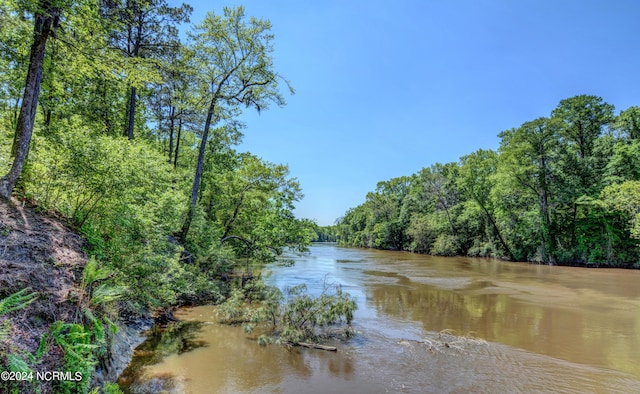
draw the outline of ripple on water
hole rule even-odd
[[[216,324],[211,307],[195,308],[179,314],[182,318],[211,322],[202,326],[191,341],[207,343],[206,347],[194,347],[180,354],[164,354],[156,364],[144,366],[145,374],[158,387],[173,378],[173,390],[186,393],[368,393],[404,392],[409,393],[493,393],[500,392],[627,393],[640,392],[639,342],[637,333],[640,329],[638,287],[639,271],[599,271],[518,265],[486,260],[430,257],[391,252],[339,248],[327,245],[310,248],[319,258],[288,256],[297,260],[294,267],[274,267],[269,282],[280,287],[303,283],[314,289],[321,287],[325,277],[340,283],[359,299],[354,324],[359,334],[353,341],[337,343],[338,353],[274,346],[260,347],[239,328]],[[461,333],[474,332],[488,341],[479,341],[436,331],[453,327]]]

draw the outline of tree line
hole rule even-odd
[[[600,266],[638,266],[640,248],[640,108],[634,105],[616,115],[614,106],[593,95],[579,95],[561,101],[549,116],[541,117],[500,133],[500,146],[496,151],[481,149],[460,158],[458,162],[433,164],[412,175],[400,177],[378,183],[375,191],[368,193],[364,203],[347,211],[337,222],[337,241],[343,245],[396,250],[403,250],[436,255],[457,255],[478,256],[552,264]]]
[[[287,340],[310,339],[317,327],[351,319],[355,304],[348,294],[325,295],[317,300],[301,291],[285,303],[277,289],[270,289],[253,272],[288,249],[302,251],[316,235],[316,223],[293,216],[294,204],[302,198],[301,187],[285,165],[268,162],[250,153],[237,151],[245,125],[238,118],[244,110],[262,111],[285,104],[284,94],[294,89],[276,70],[272,57],[274,38],[269,20],[246,16],[243,7],[225,7],[221,14],[209,12],[201,22],[190,25],[191,5],[170,6],[167,0],[3,0],[0,4],[0,199],[28,204],[36,210],[61,216],[84,236],[88,258],[76,293],[67,300],[78,310],[71,321],[47,321],[49,328],[36,357],[0,337],[0,370],[32,371],[46,354],[61,358],[59,371],[83,371],[83,382],[0,382],[0,392],[87,392],[99,357],[108,357],[108,342],[123,317],[156,315],[160,321],[171,320],[171,308],[177,305],[228,301],[227,312],[253,303],[252,313],[251,324],[270,324],[273,337],[288,332]],[[39,297],[34,290],[0,288],[0,315],[7,333],[12,324],[28,324],[26,317],[10,315]],[[317,319],[308,319],[308,306],[319,304]],[[108,384],[104,392],[121,392]],[[256,309],[256,303],[265,304],[267,309]]]
[[[170,6],[166,0],[8,0],[0,3],[0,132],[0,195],[4,198],[16,197],[44,211],[55,211],[77,227],[87,239],[89,253],[115,271],[114,282],[132,289],[129,300],[138,307],[167,305],[190,294],[222,295],[220,279],[239,267],[248,268],[247,262],[271,261],[287,247],[304,249],[314,235],[312,223],[293,216],[294,205],[302,196],[298,181],[289,176],[288,168],[236,150],[244,127],[238,116],[245,110],[262,110],[285,104],[283,92],[294,92],[288,81],[277,72],[272,59],[274,37],[268,20],[245,16],[244,7],[225,8],[221,14],[209,12],[203,21],[190,26],[191,5]]]

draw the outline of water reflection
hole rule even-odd
[[[407,392],[411,393],[474,392],[640,392],[640,285],[640,271],[594,270],[506,263],[486,259],[438,258],[405,253],[339,248],[332,245],[315,245],[310,255],[286,257],[297,261],[294,267],[273,266],[268,282],[281,288],[306,283],[310,292],[320,292],[325,284],[336,282],[357,298],[359,308],[354,318],[359,335],[348,343],[337,343],[338,353],[277,346],[260,347],[238,327],[216,325],[212,306],[184,310],[179,316],[185,320],[205,322],[190,339],[190,343],[207,346],[172,345],[190,351],[172,353],[153,365],[145,364],[142,380],[153,381],[171,375],[173,384],[164,391],[180,393],[257,393],[268,392],[291,393],[364,393]],[[485,341],[467,340],[441,342],[441,330],[453,330],[460,335],[470,334]]]
[[[365,281],[368,304],[382,315],[398,319],[420,322],[425,330],[436,331],[451,329],[462,335],[469,334],[491,341],[574,362],[616,369],[640,376],[640,337],[636,334],[640,329],[639,303],[637,299],[616,297],[616,293],[626,295],[636,292],[637,284],[630,289],[620,289],[620,280],[615,287],[597,278],[601,271],[583,270],[590,274],[593,283],[587,283],[585,276],[569,277],[560,285],[556,273],[536,266],[523,266],[515,264],[505,270],[506,263],[494,262],[492,268],[484,262],[475,267],[464,262],[457,267],[465,266],[464,275],[474,274],[468,285],[461,288],[443,282],[438,286],[412,281],[381,282]],[[636,272],[617,271],[620,277]],[[607,278],[612,279],[612,272],[606,272]],[[491,271],[492,281],[485,277]],[[378,277],[380,273],[372,273],[370,277]]]
[[[126,393],[144,393],[161,391],[169,393],[203,393],[218,392],[223,393],[270,392],[283,385],[297,387],[304,392],[304,386],[286,381],[291,376],[304,380],[321,380],[328,376],[347,381],[352,379],[354,371],[353,360],[345,354],[336,355],[332,353],[293,347],[275,346],[262,347],[257,345],[254,336],[247,336],[240,327],[220,325],[216,323],[214,308],[207,306],[183,310],[176,315],[185,321],[181,323],[182,330],[171,330],[175,340],[168,340],[166,331],[153,334],[136,352],[135,360],[122,375],[119,382]],[[186,344],[200,344],[206,346],[191,346]]]
[[[135,349],[133,362],[123,371],[119,379],[119,384],[126,392],[135,393],[158,392],[175,387],[176,383],[174,374],[170,373],[154,376],[154,379],[146,379],[144,375],[146,367],[160,363],[166,358],[172,355],[180,355],[198,348],[207,346],[207,342],[196,337],[204,324],[200,321],[183,321],[164,327],[155,326],[144,342]]]

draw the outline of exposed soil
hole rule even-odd
[[[10,330],[4,341],[0,341],[0,365],[6,365],[8,354],[35,354],[41,338],[49,331],[49,327],[54,321],[79,322],[78,306],[77,302],[82,270],[88,258],[83,251],[84,241],[79,235],[57,218],[34,213],[32,209],[24,206],[14,199],[10,204],[0,199],[0,299],[25,288],[37,294],[37,300],[25,308],[0,317],[0,327],[8,325]],[[40,371],[62,371],[62,350],[50,339],[47,353],[40,364],[35,367]],[[42,393],[52,392],[49,383],[42,382]],[[32,390],[34,386],[29,386],[28,390]]]

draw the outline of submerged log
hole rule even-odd
[[[337,351],[337,347],[311,343],[301,342],[296,342],[298,343],[293,343],[293,345],[322,350],[331,351]]]

